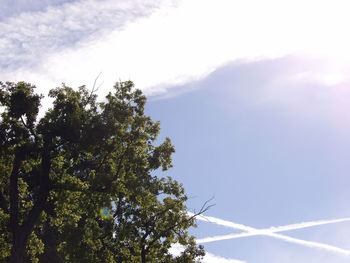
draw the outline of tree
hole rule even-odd
[[[24,82],[14,83],[0,83],[0,103],[2,111],[0,122],[0,262],[109,262],[199,262],[204,254],[203,247],[196,245],[194,237],[188,234],[188,228],[195,225],[195,216],[188,216],[185,205],[186,197],[182,185],[169,177],[156,177],[154,171],[158,169],[166,170],[171,167],[171,155],[175,150],[168,137],[161,145],[156,145],[157,136],[160,130],[158,122],[154,122],[144,114],[145,97],[140,90],[134,89],[131,81],[116,83],[114,93],[109,93],[104,102],[97,102],[97,95],[82,86],[76,91],[64,85],[49,92],[49,96],[54,99],[53,105],[40,120],[36,120],[42,97],[34,92],[35,86]],[[176,257],[170,254],[169,249],[176,242],[186,247],[183,253]],[[204,212],[205,206],[198,214]]]

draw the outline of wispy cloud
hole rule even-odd
[[[0,66],[6,68],[12,69],[40,64],[44,58],[48,53],[60,52],[61,49],[73,47],[78,49],[83,47],[74,46],[79,42],[86,41],[88,42],[93,41],[115,30],[120,30],[127,24],[136,19],[149,15],[159,3],[153,0],[143,1],[113,1],[105,0],[101,1],[91,0],[86,1],[79,1],[66,3],[59,6],[49,6],[45,9],[41,11],[31,12],[24,12],[0,22],[0,55],[1,59]]]
[[[10,17],[16,16],[20,14],[21,13],[28,12],[32,12],[45,10],[48,6],[58,6],[63,4],[67,2],[71,2],[71,0],[34,0],[30,1],[26,0],[2,0],[1,2],[0,15],[0,21],[6,20]]]
[[[2,77],[11,80],[28,80],[47,87],[63,82],[72,85],[89,84],[102,71],[102,78],[107,87],[120,78],[134,80],[138,86],[150,93],[165,91],[169,85],[179,84],[203,77],[229,61],[240,59],[254,60],[282,56],[295,52],[336,58],[337,66],[342,61],[347,61],[346,51],[350,43],[350,37],[343,33],[347,30],[346,25],[350,23],[350,19],[346,11],[350,5],[346,0],[321,1],[311,0],[306,2],[301,0],[287,1],[268,0],[263,2],[254,0],[240,1],[219,0],[167,1],[133,1],[89,0],[69,3],[53,7],[48,7],[45,11],[26,13],[10,18],[0,23],[0,50]],[[338,72],[332,72],[338,79],[347,74],[341,65]]]
[[[240,224],[214,217],[200,216],[196,219],[219,225],[241,230],[247,231],[243,233],[210,237],[206,238],[198,239],[197,242],[202,243],[212,242],[222,240],[239,238],[259,235],[268,236],[283,240],[287,242],[298,244],[309,247],[322,249],[328,251],[342,254],[348,256],[350,255],[350,250],[340,248],[330,245],[317,242],[303,240],[276,233],[277,232],[287,231],[299,229],[316,226],[341,222],[350,221],[350,218],[344,218],[332,220],[322,220],[310,222],[305,222],[283,226],[266,228],[267,229],[257,229],[246,225]]]

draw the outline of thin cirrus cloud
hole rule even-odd
[[[268,236],[282,240],[288,242],[301,245],[308,247],[321,249],[323,250],[341,254],[346,256],[350,256],[350,250],[343,249],[338,247],[322,243],[304,240],[295,238],[280,234],[277,234],[277,232],[287,231],[300,229],[315,226],[337,223],[342,222],[350,221],[350,218],[344,218],[332,220],[322,220],[309,222],[305,222],[283,226],[266,228],[267,229],[257,229],[246,225],[240,224],[214,217],[206,216],[201,216],[196,219],[200,220],[213,223],[219,225],[241,230],[246,231],[242,233],[226,235],[209,237],[196,240],[199,243],[205,243],[218,241],[223,240],[240,238],[259,235]],[[193,215],[191,212],[189,215]]]
[[[30,12],[11,17],[0,24],[0,45],[1,67],[3,78],[14,81],[23,79],[37,83],[42,87],[51,87],[63,82],[73,86],[93,83],[93,79],[101,72],[102,92],[118,79],[131,79],[148,94],[165,93],[169,87],[202,78],[223,64],[237,59],[258,60],[283,56],[293,53],[325,57],[334,65],[326,75],[329,82],[342,82],[348,73],[349,59],[346,52],[350,42],[350,38],[346,33],[350,18],[347,14],[349,2],[344,0],[323,1],[309,0],[279,1],[275,0],[259,1],[254,0],[240,1],[219,0],[165,1],[99,1],[92,0],[67,3],[37,12]]]

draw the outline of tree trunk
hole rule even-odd
[[[40,188],[37,200],[35,202],[33,207],[30,211],[26,219],[20,227],[19,222],[18,199],[18,173],[21,161],[23,156],[17,157],[17,155],[15,159],[14,166],[10,179],[10,221],[11,229],[13,237],[13,243],[10,256],[7,263],[23,263],[26,255],[26,246],[28,239],[34,228],[35,224],[37,220],[40,216],[46,205],[47,198],[48,198],[50,189],[49,180],[49,176],[51,164],[51,158],[47,144],[43,151],[41,167],[42,165],[42,171],[40,183]]]
[[[20,236],[17,235],[17,237],[13,244],[11,252],[11,256],[9,258],[8,263],[24,263],[24,261],[26,254],[25,252],[27,240],[24,238],[23,234],[20,234]]]
[[[13,240],[12,244],[11,255],[8,262],[11,263],[22,263],[24,259],[25,253],[25,247],[26,241],[22,234],[20,230],[19,222],[18,191],[18,181],[19,171],[21,163],[23,157],[23,153],[17,152],[15,156],[13,167],[10,178],[10,224]]]
[[[142,248],[141,255],[141,261],[142,263],[146,263],[146,249],[144,248]]]

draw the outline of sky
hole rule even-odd
[[[169,136],[177,149],[173,158],[174,168],[165,173],[183,183],[189,198],[188,204],[189,212],[198,211],[203,203],[211,198],[214,205],[198,221],[198,227],[191,231],[206,248],[205,263],[305,262],[342,263],[350,260],[350,177],[350,88],[349,15],[350,3],[346,0],[243,0],[122,0],[118,1],[104,0],[31,0],[2,0],[0,11],[0,69],[2,81],[26,81],[35,84],[42,94],[62,83],[72,87],[84,85],[91,88],[97,78],[98,92],[101,97],[110,91],[115,81],[132,80],[148,97],[146,112],[155,120],[160,120],[162,129],[160,137]],[[173,247],[174,254],[182,248]],[[47,100],[44,108],[50,106]]]

